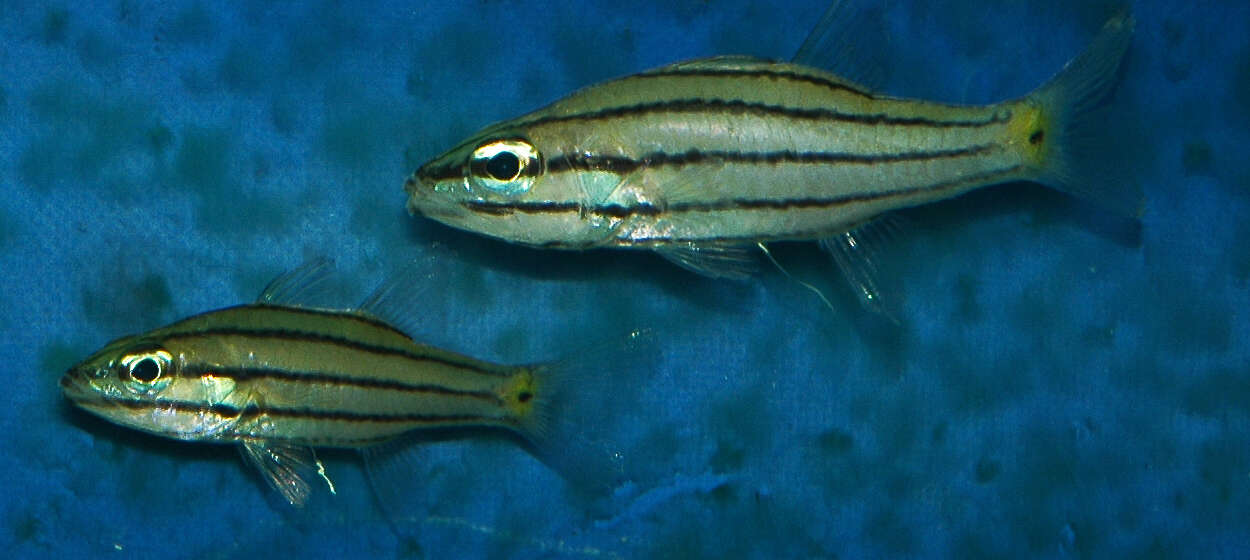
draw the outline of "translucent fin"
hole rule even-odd
[[[420,452],[426,449],[421,443],[430,443],[430,439],[413,434],[362,449],[361,453],[372,490],[387,519],[391,521],[394,529],[400,534],[399,527],[426,516],[428,504],[412,498],[421,495],[423,485],[437,485],[443,481],[419,477]]]
[[[872,89],[879,89],[885,78],[884,45],[888,38],[882,19],[882,13],[888,3],[871,3],[852,0],[833,0],[821,18],[792,58],[792,62],[827,70],[844,79]]]
[[[578,201],[582,209],[588,209],[608,202],[616,192],[624,188],[628,182],[628,177],[618,178],[614,174],[602,173],[594,173],[588,161],[582,158],[575,157],[569,165],[581,172],[574,174],[578,182],[579,197]],[[601,132],[596,132],[571,145],[562,148],[563,153],[572,154],[591,154],[584,146],[598,145],[600,134],[611,134],[606,130]],[[607,145],[613,144],[610,138]]]
[[[756,244],[770,262],[788,279],[797,283],[801,286],[815,294],[826,307],[832,312],[836,311],[834,307],[827,297],[817,288],[811,284],[795,277],[775,259],[767,245],[761,242]]]
[[[711,155],[700,155],[697,164],[677,166],[676,171],[670,174],[661,182],[653,178],[656,175],[649,166],[661,164],[655,160],[620,178],[605,197],[595,203],[612,202],[622,204],[648,204],[658,209],[665,209],[669,204],[693,201],[704,201],[707,197],[709,185],[716,185],[718,175],[724,168],[725,162],[724,158]],[[701,67],[720,68],[711,59],[698,60],[690,63],[699,63]],[[649,148],[655,153],[664,153],[665,146],[657,144]],[[579,175],[584,184],[591,174],[584,173]]]
[[[258,303],[289,305],[299,305],[308,300],[309,296],[321,287],[333,268],[333,261],[325,258],[318,258],[307,262],[296,268],[280,275],[268,284],[257,299]]]
[[[872,221],[861,224],[841,234],[820,241],[820,246],[830,254],[855,292],[858,299],[865,308],[882,315],[897,323],[897,302],[888,302],[882,296],[878,287],[877,274],[878,247],[885,238],[892,237],[897,230],[899,220],[892,215],[888,214]]]
[[[656,248],[656,252],[666,259],[696,273],[715,278],[725,278],[737,280],[746,280],[756,272],[756,264],[753,254],[753,245],[705,243],[692,243],[675,244]]]
[[[662,204],[669,204],[677,202],[698,201],[706,201],[709,186],[717,184],[717,177],[724,168],[725,160],[719,157],[707,156],[696,165],[684,166],[666,182],[661,186],[664,194]]]
[[[1037,180],[1051,187],[1095,203],[1120,214],[1136,218],[1140,216],[1143,204],[1140,185],[1116,175],[1117,166],[1109,165],[1105,157],[1108,138],[1100,105],[1113,91],[1124,56],[1131,43],[1135,25],[1134,18],[1125,9],[1110,18],[1085,52],[1073,59],[1052,79],[1028,98],[1041,107],[1041,126],[1029,134],[1029,141],[1044,141]]]
[[[426,288],[433,277],[432,266],[429,262],[422,260],[412,262],[378,286],[362,303],[356,306],[356,310],[382,320],[410,336],[417,335],[418,320],[421,316],[419,311]]]
[[[636,330],[621,338],[582,347],[570,356],[555,362],[526,366],[535,376],[534,410],[520,422],[521,433],[540,460],[556,471],[577,490],[601,497],[630,475],[625,454],[608,431],[618,416],[634,410],[633,398],[625,396],[634,388],[621,380],[636,380],[634,376],[625,375],[618,363],[639,364],[639,359],[622,360],[620,354],[642,355],[641,348],[653,343],[652,332]]]
[[[242,454],[247,461],[258,468],[265,479],[290,505],[300,507],[306,502],[311,492],[311,488],[307,480],[311,476],[319,476],[325,481],[331,493],[335,493],[335,487],[326,474],[323,464],[316,458],[314,450],[310,447],[289,445],[261,440],[249,440],[243,442],[241,446]]]

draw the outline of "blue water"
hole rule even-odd
[[[779,245],[774,252],[791,273],[829,294],[833,309],[768,265],[748,284],[702,279],[649,254],[540,252],[478,238],[405,214],[402,180],[419,165],[485,124],[536,108],[583,85],[682,59],[729,52],[788,59],[825,8],[824,3],[666,2],[348,2],[236,4],[121,0],[110,2],[9,2],[0,12],[0,325],[5,405],[0,420],[0,548],[26,557],[522,557],[1244,557],[1250,549],[1249,227],[1250,3],[1137,1],[1138,31],[1116,99],[1107,161],[1119,160],[1147,194],[1140,224],[1128,224],[1087,205],[1032,185],[1008,185],[905,213],[903,231],[881,247],[883,290],[900,308],[897,325],[861,309],[829,260],[811,244]],[[70,410],[55,385],[61,371],[114,337],[155,327],[194,313],[252,300],[271,277],[319,255],[335,258],[348,302],[414,260],[436,273],[419,287],[418,339],[485,358],[509,363],[555,359],[639,327],[654,330],[654,342],[621,359],[578,366],[588,386],[611,385],[612,401],[594,410],[587,427],[620,449],[634,480],[595,500],[580,495],[550,468],[507,440],[437,441],[414,450],[404,515],[385,520],[353,453],[324,455],[339,494],[322,493],[302,512],[283,506],[231,447],[191,445],[133,434]],[[1081,51],[1113,8],[1112,2],[900,2],[885,12],[884,88],[893,94],[984,103],[1027,93]]]

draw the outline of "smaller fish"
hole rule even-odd
[[[319,447],[367,449],[425,429],[484,428],[516,434],[550,463],[567,464],[569,434],[556,436],[568,379],[553,365],[500,365],[418,343],[394,325],[404,323],[394,283],[385,284],[357,309],[326,309],[293,304],[324,276],[326,262],[320,261],[285,274],[271,282],[257,302],[199,314],[149,332],[117,339],[69,370],[59,381],[64,395],[77,407],[121,426],[183,441],[240,444],[245,458],[260,470],[266,480],[290,505],[304,505],[310,493],[309,477],[320,476],[333,492],[334,487],[312,448]]]

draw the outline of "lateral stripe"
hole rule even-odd
[[[291,341],[316,342],[378,355],[398,357],[421,363],[433,363],[467,370],[478,374],[495,377],[508,377],[510,373],[503,371],[495,371],[481,367],[477,364],[414,352],[407,349],[369,344],[334,335],[314,332],[273,329],[210,328],[196,331],[178,332],[166,334],[165,339],[189,339],[201,337],[232,336]]]
[[[700,212],[735,210],[784,210],[791,209],[832,208],[850,203],[880,200],[990,180],[1019,170],[1022,165],[1014,165],[954,180],[894,190],[854,194],[822,198],[734,199],[710,203],[689,202],[673,204],[663,207],[647,203],[625,206],[614,204],[598,205],[585,210],[579,202],[510,202],[468,201],[463,203],[464,207],[472,211],[495,215],[504,215],[515,212],[531,214],[579,212],[585,211],[607,217],[624,218],[636,215],[659,215],[665,213]]]
[[[185,324],[192,323],[206,315],[227,311],[251,311],[281,315],[292,315],[312,317],[323,317],[328,319],[352,322],[371,327],[410,339],[408,334],[385,322],[369,314],[351,311],[305,307],[294,305],[273,304],[269,303],[251,303],[230,307],[192,316],[172,324],[165,328],[172,332],[181,332],[176,328]]]
[[[554,156],[548,161],[547,172],[552,173],[593,170],[610,172],[623,175],[633,172],[640,168],[677,167],[706,163],[726,163],[756,165],[809,164],[847,164],[870,165],[885,163],[910,162],[958,158],[981,155],[997,150],[998,146],[991,144],[983,144],[962,148],[945,150],[866,154],[842,152],[798,152],[791,150],[768,152],[703,151],[695,149],[675,154],[654,152],[637,159],[615,156],[564,154]]]
[[[260,310],[303,315],[313,317],[323,317],[333,319],[345,319],[373,327],[410,339],[410,335],[382,320],[366,313],[340,310],[312,308],[288,305],[260,304],[251,304],[244,307]]]
[[[935,128],[977,128],[1006,122],[1011,118],[1007,112],[997,111],[987,118],[973,119],[939,120],[921,117],[897,117],[884,113],[859,114],[827,109],[793,107],[746,101],[739,99],[716,99],[686,98],[608,107],[592,111],[562,115],[546,115],[515,123],[509,128],[523,128],[570,121],[589,122],[631,116],[661,113],[725,113],[737,115],[746,114],[787,118],[796,120],[823,121],[871,125],[908,126]]]
[[[726,210],[773,210],[833,208],[838,206],[859,202],[869,202],[934,190],[944,190],[968,184],[992,181],[1019,171],[1024,166],[1015,165],[959,179],[901,190],[826,198],[784,199],[739,199],[716,204],[689,203],[669,206],[664,212],[692,212]],[[633,238],[631,245],[654,245],[674,243],[731,243],[740,242],[753,244],[757,242],[791,239],[795,237],[810,238],[824,235],[829,232],[822,231],[784,231],[763,237],[754,233],[739,237],[727,236],[705,237],[671,237]],[[654,206],[625,207],[614,205],[606,207],[596,207],[589,212],[614,217],[627,217],[634,214],[658,214],[663,211]],[[523,212],[537,212],[580,211],[580,206],[575,203],[551,203],[550,208],[516,209]],[[541,244],[541,248],[566,248],[566,244],[559,242]]]
[[[764,78],[805,83],[820,86],[835,91],[850,93],[868,99],[878,98],[872,92],[816,75],[799,73],[792,71],[782,71],[763,69],[721,69],[699,68],[673,68],[665,67],[654,71],[644,72],[629,78],[676,77],[735,78],[745,77],[750,78]]]
[[[487,416],[467,414],[380,414],[304,408],[255,406],[239,407],[222,404],[202,405],[191,401],[167,400],[146,401],[102,396],[100,400],[105,403],[115,404],[133,410],[153,409],[196,414],[210,413],[226,418],[253,417],[262,415],[299,419],[358,422],[392,423],[461,424],[473,422],[484,424],[495,423],[502,419]]]
[[[717,150],[706,151],[691,149],[681,153],[652,152],[638,158],[589,154],[558,154],[548,158],[546,172],[551,173],[590,171],[605,171],[621,175],[629,174],[641,168],[664,167],[678,167],[706,163],[729,163],[755,165],[801,164],[808,165],[852,164],[867,165],[959,158],[986,154],[1002,148],[992,144],[981,144],[958,149],[908,152],[866,154],[843,152],[798,152],[791,150],[764,152],[741,152]],[[460,177],[462,172],[456,165],[444,168],[424,170],[429,179],[442,180]]]
[[[416,384],[384,379],[346,376],[314,371],[293,371],[271,368],[231,367],[218,367],[199,365],[183,367],[178,373],[179,376],[193,378],[208,374],[229,378],[241,382],[263,379],[302,383],[318,383],[337,386],[370,389],[383,389],[409,393],[432,394],[455,397],[466,397],[478,399],[501,405],[503,401],[494,393],[487,391],[470,391],[451,388],[435,384]]]

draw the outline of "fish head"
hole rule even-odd
[[[583,249],[604,245],[614,239],[623,222],[622,217],[600,211],[621,181],[619,175],[570,165],[572,151],[527,135],[522,130],[487,129],[420,167],[406,182],[405,189],[409,196],[407,206],[410,213],[420,214],[455,228],[527,246],[546,248]]]
[[[232,380],[223,381],[210,375],[186,376],[181,370],[186,357],[165,347],[159,340],[140,336],[130,336],[113,341],[80,363],[68,369],[59,382],[63,394],[77,407],[121,426],[171,438],[186,440],[214,440],[227,433],[240,414],[223,414],[220,404],[228,399],[234,388]]]

